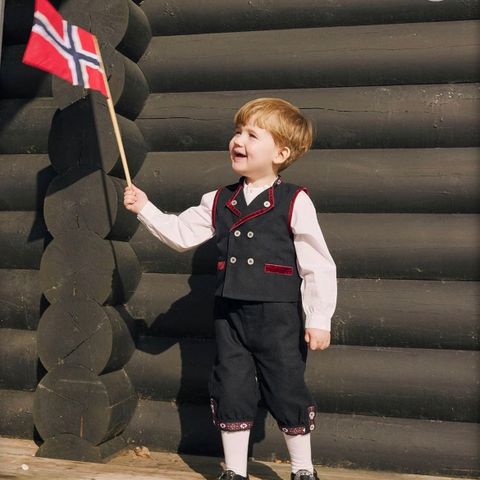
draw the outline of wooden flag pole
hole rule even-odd
[[[94,36],[95,47],[99,58],[100,64],[100,68],[105,84],[108,96],[107,101],[108,106],[113,125],[116,138],[127,182],[127,184],[130,188],[132,185],[128,166],[126,158],[123,144],[114,107],[108,83],[100,50],[96,36]]]

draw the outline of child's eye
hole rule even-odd
[[[258,137],[254,134],[250,134],[248,135],[254,138],[256,138]],[[242,133],[239,131],[235,131],[234,133],[235,135],[240,134]]]

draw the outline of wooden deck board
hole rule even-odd
[[[222,470],[223,459],[214,457],[177,454],[166,452],[146,451],[144,456],[136,454],[133,446],[112,457],[104,464],[41,458],[34,457],[37,447],[34,442],[29,440],[0,437],[0,479],[20,479],[55,480],[65,479],[86,480],[96,479],[101,480],[149,480],[153,479],[164,480],[173,479],[194,480],[199,479],[214,480]],[[316,468],[321,480],[453,480],[454,477],[446,477],[419,475],[325,467],[317,465]],[[252,480],[289,480],[290,464],[285,462],[280,463],[272,462],[249,461],[249,474]],[[24,470],[21,465],[29,467]],[[464,478],[461,480],[474,480]]]

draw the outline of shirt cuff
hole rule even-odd
[[[323,315],[316,313],[312,313],[310,314],[306,314],[305,321],[305,328],[316,328],[324,330],[331,331],[331,319]]]
[[[158,213],[160,211],[151,201],[147,201],[147,203],[145,204],[137,215],[137,219],[141,221],[147,221],[152,218],[154,214]]]

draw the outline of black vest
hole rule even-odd
[[[298,272],[293,236],[290,225],[294,202],[298,193],[303,190],[308,194],[307,188],[286,182],[279,175],[273,185],[260,193],[247,205],[244,197],[243,186],[244,176],[236,183],[219,188],[214,198],[212,209],[212,224],[215,228],[215,235],[218,249],[216,287],[215,295],[237,299],[261,301],[301,301],[300,285],[302,280]]]

